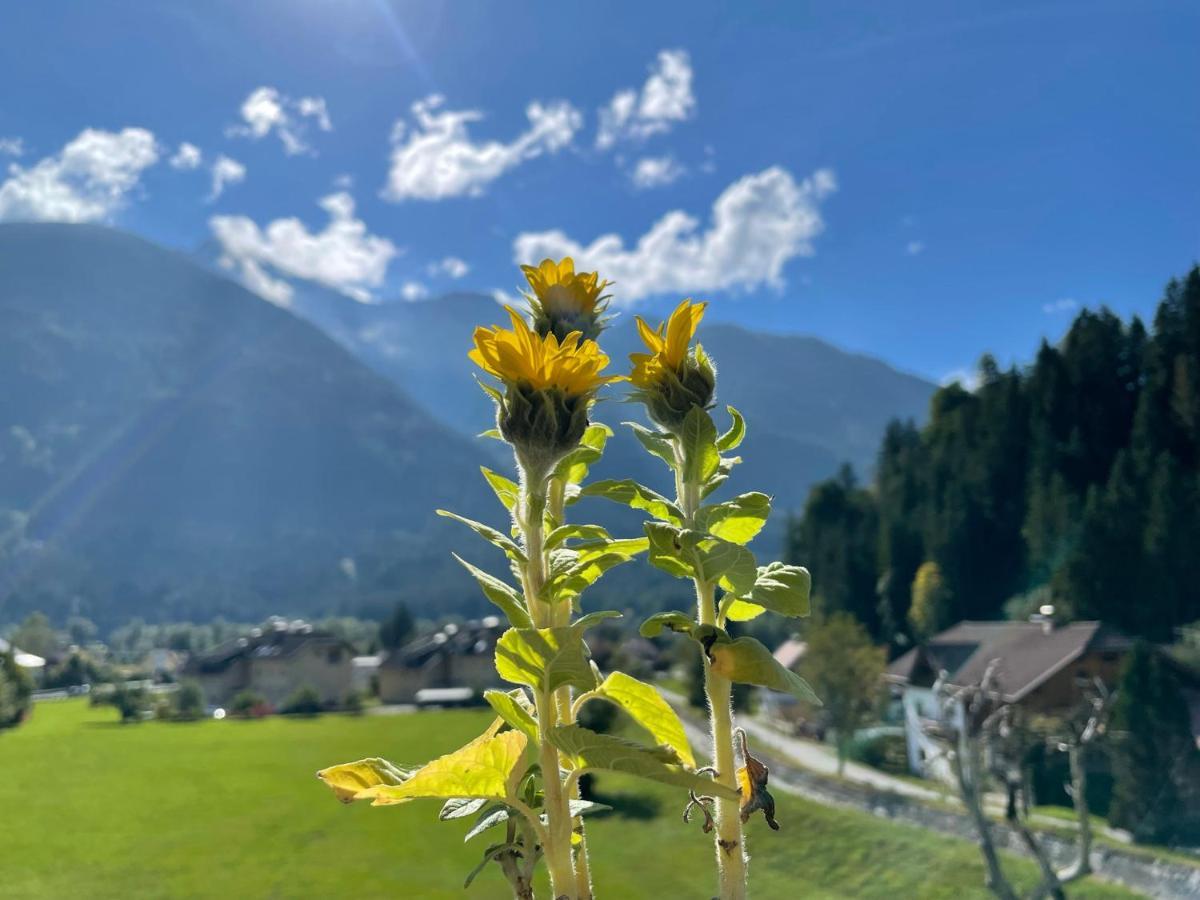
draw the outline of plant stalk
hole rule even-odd
[[[719,900],[744,900],[748,895],[748,861],[746,855],[739,803],[735,799],[718,798],[716,805],[715,852],[719,876]],[[732,701],[732,682],[712,670],[707,655],[702,653],[705,692],[708,703],[716,781],[734,790],[738,789],[736,774],[737,768],[733,736]],[[679,504],[687,525],[692,527],[700,504],[700,485],[684,479],[685,463],[682,451],[677,446],[676,480]],[[716,625],[715,585],[695,578],[698,622],[702,625]]]
[[[575,855],[576,877],[576,887],[579,900],[592,900],[592,884],[586,832],[582,817],[577,817],[571,824],[581,837]],[[555,526],[565,524],[565,484],[562,479],[552,478],[549,482],[547,512],[550,520]],[[574,701],[571,687],[567,685],[558,689],[555,693],[558,721],[569,724],[575,722]],[[570,624],[571,604],[560,604],[560,609],[555,611],[556,625],[564,626]],[[568,802],[580,799],[578,779],[573,779],[567,798]]]
[[[544,849],[554,900],[582,900],[578,890],[571,843],[572,826],[568,798],[564,792],[558,750],[545,736],[558,722],[558,701],[554,692],[540,689],[534,692],[540,734],[539,757],[543,777],[544,807],[547,816],[546,839]],[[540,597],[546,578],[546,556],[544,546],[544,523],[547,499],[547,473],[523,470],[523,490],[520,520],[527,560],[523,574],[526,601],[535,626],[541,628],[556,625],[554,608]]]

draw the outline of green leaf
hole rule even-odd
[[[508,536],[489,526],[442,509],[436,510],[437,515],[460,522],[500,549],[511,559],[522,564],[526,561],[526,556],[519,546]]]
[[[589,654],[579,629],[572,627],[508,629],[498,640],[495,655],[496,668],[501,677],[510,682],[529,686],[540,691],[550,691],[567,684],[589,691],[596,685],[595,676],[589,662]]]
[[[464,889],[469,888],[474,879],[478,876],[489,863],[504,853],[520,854],[522,850],[521,845],[512,842],[491,845],[485,850],[481,860],[468,874],[464,882]]]
[[[516,505],[519,497],[519,486],[512,480],[481,465],[480,469],[484,477],[504,507],[511,512]]]
[[[771,506],[771,498],[764,493],[753,492],[743,494],[730,500],[714,505],[701,507],[697,517],[697,527],[725,540],[738,544],[746,544],[760,532],[769,517]]]
[[[744,547],[701,532],[675,528],[665,524],[648,522],[644,525],[649,542],[648,558],[650,563],[676,577],[695,578],[714,584],[719,582],[725,589],[740,594],[749,592],[754,582],[757,567],[754,555]]]
[[[642,636],[649,638],[656,637],[661,634],[664,628],[679,633],[691,634],[696,625],[693,617],[686,613],[675,611],[669,611],[653,615],[644,621],[640,627],[639,631]]]
[[[658,519],[680,525],[683,521],[683,515],[675,505],[660,494],[630,479],[621,480],[602,480],[582,488],[579,496],[598,496],[637,509],[643,510]]]
[[[586,477],[590,466],[600,459],[607,441],[613,432],[608,426],[599,423],[595,423],[588,426],[583,435],[580,445],[571,451],[557,464],[551,477],[562,479],[565,484],[580,484]]]
[[[491,828],[503,823],[509,819],[509,812],[507,808],[501,805],[492,805],[483,808],[475,822],[464,837],[464,843],[468,842]]]
[[[767,566],[758,568],[755,583],[749,595],[743,598],[750,603],[781,615],[792,617],[806,617],[810,611],[811,576],[806,568],[773,562]]]
[[[475,814],[489,802],[485,799],[479,798],[468,798],[457,797],[447,800],[439,814],[439,820],[447,820],[464,817]]]
[[[476,378],[476,382],[483,391],[498,405],[503,405],[503,395],[498,389],[487,383]],[[490,432],[484,432],[484,436],[491,436]],[[503,440],[502,436],[500,439]]]
[[[546,550],[551,550],[569,540],[582,540],[586,541],[611,540],[610,536],[606,529],[598,525],[570,524],[564,524],[552,530],[545,538],[544,545]]]
[[[538,725],[534,717],[532,704],[521,689],[507,692],[493,689],[484,692],[484,698],[498,715],[511,727],[524,733],[533,744],[539,742]]]
[[[577,725],[563,725],[551,730],[549,738],[556,747],[571,758],[577,768],[609,770],[695,790],[699,793],[736,799],[738,792],[683,767],[675,751],[667,747],[648,748],[617,737],[597,733]]]
[[[685,553],[690,555],[697,576],[706,582],[713,583],[719,582],[728,590],[741,594],[752,588],[756,574],[756,560],[749,550],[731,542],[693,531],[683,531],[682,538]]]
[[[656,522],[646,522],[644,526],[648,541],[648,561],[656,567],[678,578],[695,578],[695,571],[690,556],[684,556],[685,550],[682,540],[683,530],[670,525]]]
[[[710,415],[702,407],[694,407],[686,414],[681,431],[681,444],[684,462],[682,475],[686,482],[703,483],[717,471],[720,463],[720,454],[716,446],[716,430]]]
[[[617,611],[607,610],[605,611],[598,611],[587,614],[574,621],[570,626],[576,629],[581,633],[589,628],[593,627],[601,621],[623,617],[623,614]]]
[[[558,551],[551,555],[551,575],[546,587],[547,596],[554,602],[575,598],[611,568],[628,561],[648,547],[646,538],[603,540],[581,545],[566,551]]]
[[[393,805],[414,799],[483,798],[503,801],[510,796],[523,770],[522,762],[528,739],[521,731],[508,731],[495,735],[484,735],[452,753],[428,763],[400,785],[382,785],[362,791],[355,799],[372,799],[372,805]]]
[[[533,624],[520,594],[506,583],[467,562],[453,553],[454,558],[476,579],[486,597],[503,611],[511,624],[519,628],[530,628]]]
[[[505,440],[499,429],[493,428],[479,433],[477,437],[493,439],[498,441],[505,442]]]
[[[717,472],[705,482],[701,489],[701,499],[705,499],[722,485],[728,478],[729,474],[734,466],[742,462],[741,457],[723,457],[720,461]]]
[[[748,636],[732,639],[725,631],[710,625],[697,626],[693,635],[703,646],[708,657],[712,671],[734,682],[755,685],[790,694],[814,704],[822,704],[805,680],[776,661],[769,650],[760,642]]]
[[[716,446],[719,451],[724,452],[737,448],[742,442],[745,436],[746,428],[744,419],[738,411],[733,406],[726,406],[727,411],[731,417],[732,421],[730,429],[719,437],[716,442]]]
[[[631,428],[636,438],[649,453],[661,459],[673,470],[676,464],[675,451],[675,446],[670,435],[660,431],[648,429],[635,422],[624,422],[623,424]]]
[[[766,612],[765,608],[742,599],[733,598],[726,610],[725,616],[728,621],[749,621]]]
[[[695,769],[695,760],[682,723],[676,713],[654,687],[616,670],[610,674],[596,690],[596,694],[613,702],[623,708],[630,717],[647,731],[656,743],[664,744],[674,750],[685,765]]]
[[[489,730],[457,751],[432,761],[398,782],[393,771],[388,777],[378,779],[348,796],[351,785],[349,780],[364,775],[361,768],[350,771],[368,760],[318,771],[318,776],[333,788],[343,801],[369,799],[374,806],[399,804],[414,799],[462,799],[483,798],[503,801],[510,796],[523,771],[523,755],[529,739],[518,730],[496,734]],[[377,776],[378,770],[371,769]]]
[[[379,758],[369,758],[330,767],[317,772],[317,776],[333,790],[337,799],[344,803],[351,803],[361,791],[380,785],[399,785],[412,776],[412,772],[400,769],[386,760]]]

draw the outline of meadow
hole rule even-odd
[[[486,844],[486,837],[464,846],[465,822],[438,822],[435,802],[380,809],[338,803],[313,774],[324,765],[380,754],[400,763],[420,762],[456,747],[485,727],[489,716],[479,711],[449,711],[405,715],[119,725],[114,710],[68,701],[38,705],[30,722],[0,736],[0,897],[47,898],[235,897],[240,898],[448,898],[508,896],[498,872],[485,871],[466,893],[461,884]],[[854,812],[831,809],[779,793],[781,833],[770,832],[759,819],[749,827],[755,898],[984,898],[980,866],[974,846]],[[615,776],[603,776],[597,788],[622,810],[590,821],[595,881],[600,898],[699,898],[711,896],[710,840],[680,820],[681,794]],[[1120,898],[1134,896],[1121,888],[1091,883],[1072,890],[1072,898]],[[1031,884],[1032,865],[1012,859],[1007,864]]]

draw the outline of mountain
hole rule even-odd
[[[706,322],[701,328],[701,341],[718,366],[718,403],[735,405],[747,418],[750,431],[741,452],[747,463],[730,481],[772,493],[778,510],[799,509],[811,484],[832,474],[847,461],[864,475],[873,469],[879,441],[888,420],[898,417],[924,421],[935,385],[869,357],[848,353],[814,337],[755,333],[731,324]],[[365,305],[316,286],[300,285],[296,291],[293,310],[322,328],[374,369],[410,391],[431,415],[464,434],[479,433],[491,416],[490,402],[474,382],[473,368],[465,359],[474,326],[505,321],[503,312],[489,296],[462,292],[424,301]],[[647,456],[630,436],[618,427],[618,436],[597,473],[661,481],[661,465]],[[627,354],[639,348],[630,314],[622,313],[603,339],[616,371],[628,368]],[[598,408],[598,418],[617,427],[622,419],[641,419],[640,410],[610,402]]]
[[[463,537],[431,512],[440,505],[479,515],[493,503],[472,474],[481,459],[480,444],[435,420],[423,406],[311,325],[197,264],[195,260],[122,233],[91,226],[0,224],[0,533],[0,623],[36,607],[60,618],[74,612],[108,624],[135,614],[155,619],[225,616],[245,621],[269,612],[304,613],[382,609],[403,595],[414,602],[460,606],[475,594],[445,555],[449,541]]]

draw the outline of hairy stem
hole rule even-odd
[[[540,689],[534,692],[541,739],[539,743],[539,760],[542,771],[544,794],[544,807],[547,818],[544,850],[555,900],[580,900],[571,846],[572,825],[568,800],[563,788],[559,755],[554,745],[545,737],[558,722],[558,704],[554,692]],[[520,521],[523,534],[527,562],[523,568],[523,579],[526,599],[535,627],[548,627],[555,624],[553,607],[544,600],[542,593],[546,578],[546,555],[544,545],[544,523],[547,499],[546,472],[524,471]]]
[[[587,838],[582,817],[576,817],[571,825],[581,838],[576,848],[576,883],[579,900],[592,900],[592,886]],[[548,490],[547,515],[554,527],[565,524],[565,481],[561,478],[550,478]],[[569,724],[574,722],[577,714],[570,685],[565,685],[555,692],[556,711],[560,722]],[[571,615],[571,605],[563,602],[555,612],[555,625],[565,626],[569,624]],[[567,802],[580,799],[577,779],[567,793]]]
[[[718,867],[720,900],[743,900],[747,895],[748,861],[746,855],[738,800],[721,798],[716,803],[715,853]],[[732,685],[729,680],[712,671],[708,658],[704,654],[703,663],[705,690],[709,711],[716,780],[737,791],[736,760],[733,737]],[[700,484],[684,480],[685,462],[682,451],[676,446],[676,479],[679,505],[688,526],[692,526],[700,504]],[[715,585],[695,578],[698,623],[716,625]]]

